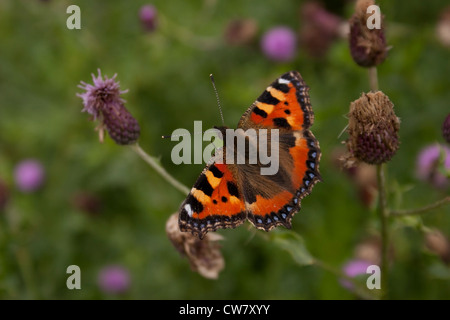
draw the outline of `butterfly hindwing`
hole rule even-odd
[[[239,171],[245,175],[241,179],[248,182],[251,188],[247,188],[244,192],[244,198],[246,205],[248,219],[256,228],[268,231],[280,225],[290,228],[293,215],[300,210],[301,199],[310,193],[314,185],[321,180],[319,170],[320,150],[317,142],[312,134],[308,129],[304,131],[295,131],[282,134],[279,140],[279,157],[280,167],[276,174],[267,176],[257,175],[257,171],[252,172],[248,170],[249,165]]]
[[[233,173],[230,171],[230,167],[224,164],[219,164],[212,161],[203,171],[197,180],[186,199],[180,207],[179,224],[181,231],[189,231],[201,238],[209,231],[214,231],[219,228],[233,228],[243,223],[246,218],[245,206],[243,200],[242,195]]]

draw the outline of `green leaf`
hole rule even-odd
[[[285,231],[281,233],[273,233],[272,239],[276,245],[290,253],[295,262],[301,266],[310,265],[314,263],[314,259],[305,246],[304,241],[302,237],[296,233],[292,231]]]

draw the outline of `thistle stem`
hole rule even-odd
[[[382,163],[377,166],[377,181],[379,197],[378,202],[378,210],[381,227],[381,260],[381,281],[382,299],[386,298],[388,294],[388,259],[387,255],[388,251],[388,245],[389,241],[388,236],[388,212],[386,202],[385,177],[384,172],[384,167]]]
[[[134,151],[148,164],[159,174],[168,182],[178,190],[184,194],[188,194],[190,190],[184,185],[177,180],[172,176],[159,164],[157,159],[147,154],[137,143],[130,146],[130,148]]]
[[[376,66],[373,66],[368,69],[369,75],[369,79],[371,91],[375,92],[378,91],[378,79],[377,70]]]
[[[424,206],[420,208],[403,210],[391,210],[390,213],[391,216],[400,217],[404,216],[419,215],[423,214],[428,213],[433,210],[443,206],[450,203],[450,196],[446,196],[446,197],[431,204]]]

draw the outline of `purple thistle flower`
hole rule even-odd
[[[87,92],[77,94],[83,101],[84,108],[82,110],[92,115],[94,120],[99,120],[100,124],[98,128],[101,143],[103,140],[103,130],[106,128],[111,138],[120,145],[134,144],[138,139],[140,134],[140,128],[138,122],[129,112],[124,105],[125,100],[121,99],[120,95],[129,91],[127,90],[120,90],[119,82],[115,81],[116,73],[112,78],[102,77],[100,69],[98,69],[98,78],[92,74],[93,82],[93,86],[82,81],[79,87]]]
[[[115,82],[116,74],[110,79],[106,77],[103,79],[101,74],[101,70],[98,68],[98,77],[95,77],[92,73],[92,77],[94,85],[88,84],[83,81],[81,83],[78,87],[86,91],[87,92],[77,94],[78,97],[82,98],[84,107],[81,112],[85,112],[85,111],[94,116],[94,120],[96,120],[102,111],[105,105],[112,103],[123,103],[126,101],[119,97],[120,95],[128,92],[128,90],[120,90],[119,82]]]
[[[342,271],[349,277],[354,278],[360,275],[365,275],[368,267],[373,264],[369,262],[364,260],[354,259],[356,260],[351,260],[349,261],[343,266]],[[349,290],[353,289],[353,284],[349,281],[344,279],[340,279],[340,284],[344,287]]]
[[[101,290],[106,293],[111,294],[118,294],[126,292],[129,288],[130,284],[130,276],[128,270],[121,266],[115,265],[111,265],[103,268],[100,272],[98,276],[98,284]]]
[[[149,5],[143,5],[140,9],[139,14],[140,20],[143,26],[146,31],[154,31],[156,28],[157,21],[156,16],[157,18],[157,12],[156,8],[152,5],[148,4]]]
[[[295,57],[297,46],[297,42],[296,35],[289,27],[280,26],[271,29],[263,35],[261,43],[261,47],[264,54],[270,59],[275,61],[284,62],[291,61]]]
[[[44,168],[40,162],[36,160],[32,159],[28,159],[20,162],[15,168],[14,175],[15,182],[19,190],[27,193],[35,191],[41,187],[44,181],[45,177],[45,172]]]
[[[442,145],[437,144],[433,144],[425,147],[419,152],[417,159],[416,170],[416,174],[419,179],[430,183],[434,186],[438,188],[445,188],[448,184],[448,178],[439,170],[439,166],[441,158],[441,152],[444,156],[443,164],[446,170],[450,170],[450,148]]]

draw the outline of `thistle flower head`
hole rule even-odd
[[[130,285],[130,276],[128,270],[123,267],[119,265],[110,265],[105,267],[99,272],[98,279],[98,284],[101,290],[106,293],[111,294],[120,294],[125,292],[129,289]]]
[[[217,242],[223,239],[220,235],[213,233],[209,233],[201,240],[190,233],[180,231],[178,221],[178,212],[171,215],[166,224],[166,232],[170,240],[174,246],[182,255],[187,257],[190,263],[192,270],[197,272],[205,278],[213,279],[217,279],[220,271],[224,268],[225,264],[223,257],[220,251],[220,246]]]
[[[81,81],[81,83],[78,87],[86,91],[86,92],[77,94],[78,97],[82,98],[84,107],[81,112],[87,112],[94,116],[94,120],[96,120],[102,111],[105,105],[113,103],[122,103],[126,102],[119,96],[129,91],[127,90],[120,90],[119,82],[114,81],[117,75],[116,73],[112,78],[102,77],[100,68],[98,70],[98,76],[96,77],[92,73],[93,85]]]
[[[394,112],[393,105],[387,96],[380,91],[374,93],[371,92],[364,94],[350,105],[348,131],[349,137],[346,143],[350,155],[347,160],[352,158],[370,164],[380,164],[389,161],[395,154],[399,146],[399,142],[398,133],[400,122]]]
[[[86,112],[92,115],[94,120],[99,120],[100,124],[98,128],[101,143],[103,140],[103,130],[106,128],[111,138],[117,143],[121,145],[131,144],[136,142],[140,134],[140,128],[138,123],[124,106],[125,101],[121,98],[121,94],[128,92],[128,90],[120,90],[119,82],[116,81],[116,74],[111,78],[103,77],[99,68],[97,78],[92,73],[93,82],[93,86],[82,81],[78,88],[84,89],[86,92],[77,94],[83,101],[84,107],[81,112]]]
[[[14,170],[14,178],[18,189],[23,192],[28,193],[33,192],[39,189],[43,185],[45,178],[45,169],[41,162],[35,159],[26,159],[17,164]]]
[[[387,48],[382,16],[379,18],[381,19],[380,28],[374,28],[370,29],[368,26],[368,19],[372,15],[367,13],[367,8],[370,6],[375,4],[375,0],[357,0],[355,7],[355,12],[350,20],[350,39],[349,37],[350,52],[354,61],[359,65],[363,67],[370,67],[375,66],[384,61],[387,55],[388,48]]]
[[[157,11],[156,7],[150,4],[146,4],[148,5],[144,5],[140,8],[139,15],[140,19],[144,29],[150,32],[155,30],[157,26]]]
[[[280,62],[288,62],[294,59],[297,51],[297,39],[296,35],[293,30],[288,27],[284,26],[279,26],[271,29],[266,32],[263,36],[261,42],[261,46],[262,50],[266,57],[273,61]]]

